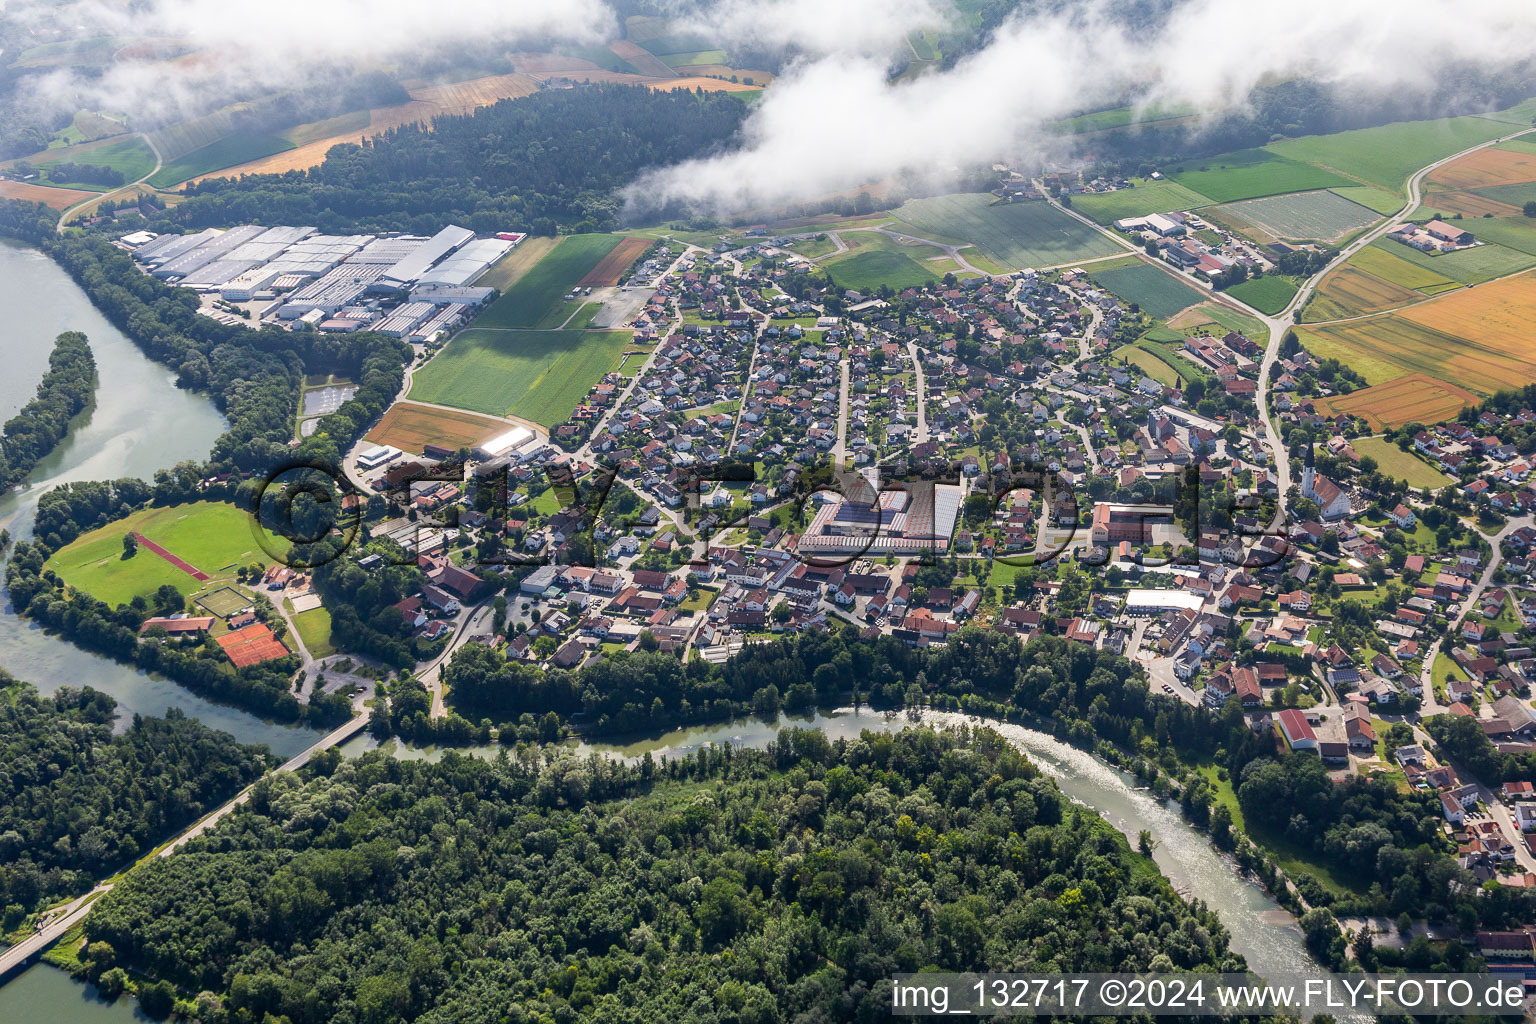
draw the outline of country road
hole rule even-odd
[[[93,204],[98,204],[119,194],[146,182],[163,168],[163,157],[148,133],[135,133],[145,141],[155,156],[155,165],[149,172],[137,180],[126,183],[108,192],[91,196],[64,209],[56,225],[56,232],[62,234],[71,214]]]

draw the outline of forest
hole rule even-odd
[[[126,732],[112,733],[117,704],[109,695],[87,688],[62,687],[47,697],[0,671],[0,830],[0,931],[13,931],[27,914],[46,902],[88,891],[99,877],[121,868],[223,802],[260,776],[273,762],[264,748],[238,745],[230,735],[215,731],[171,708],[163,719],[135,716]]]
[[[85,335],[78,332],[66,332],[59,335],[49,357],[49,368],[38,385],[35,396],[0,430],[0,488],[8,488],[24,481],[38,462],[48,455],[67,436],[71,419],[84,410],[91,400],[98,382],[95,362]]]
[[[626,765],[567,753],[545,764],[535,750],[490,762],[448,754],[439,764],[401,761],[379,753],[262,780],[249,803],[174,856],[142,866],[104,898],[86,922],[85,971],[112,992],[134,969],[174,983],[205,1021],[390,1022],[611,1021],[830,1022],[887,1020],[892,972],[915,970],[1042,970],[1243,969],[1215,913],[1177,897],[1153,864],[1096,814],[1072,804],[1028,760],[994,732],[911,730],[832,743],[817,730],[785,730],[764,752],[709,748],[679,760]]]
[[[607,230],[615,226],[619,202],[612,193],[646,168],[696,157],[724,144],[743,122],[747,105],[723,93],[658,92],[640,86],[586,85],[568,89],[549,89],[479,109],[467,116],[437,116],[429,127],[414,123],[394,129],[364,144],[333,146],[321,167],[281,174],[205,180],[188,186],[187,197],[164,217],[173,230],[248,222],[312,224],[327,232],[403,230],[429,234],[453,222],[483,233],[518,229],[544,235]]]

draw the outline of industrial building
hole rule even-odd
[[[451,225],[431,237],[405,234],[325,235],[308,226],[243,225],[182,235],[156,235],[141,231],[122,236],[118,241],[148,273],[171,284],[194,289],[205,297],[202,312],[221,321],[246,324],[273,323],[293,329],[313,328],[342,333],[369,328],[421,343],[459,322],[494,295],[494,290],[472,284],[521,241],[522,235],[504,232],[495,237],[476,239],[471,230]],[[257,304],[247,321],[219,305],[223,303]]]

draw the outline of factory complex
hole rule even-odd
[[[333,334],[369,329],[420,344],[459,322],[472,310],[495,296],[495,289],[476,286],[475,281],[523,240],[524,234],[507,232],[481,239],[468,229],[450,225],[431,237],[403,234],[326,235],[311,227],[245,225],[190,234],[157,235],[143,230],[117,240],[151,276],[200,293],[203,313],[222,322],[252,326],[268,323],[291,329],[313,329]]]

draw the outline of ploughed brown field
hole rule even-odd
[[[577,282],[577,287],[601,287],[617,285],[624,272],[653,244],[650,240],[642,238],[625,238],[594,267]]]
[[[391,407],[372,430],[367,433],[366,439],[377,444],[390,445],[410,454],[420,454],[427,443],[436,444],[451,448],[470,447],[511,429],[506,421],[463,411],[438,408],[402,400]]]

